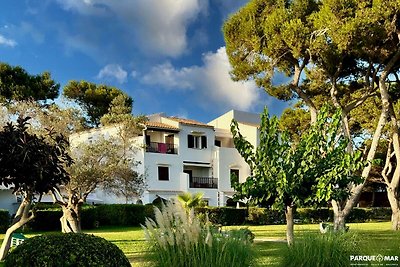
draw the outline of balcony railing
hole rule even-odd
[[[189,177],[189,187],[192,188],[210,188],[217,189],[218,187],[218,180],[217,178],[209,177]]]
[[[169,154],[178,154],[178,152],[177,145],[166,143],[151,142],[146,145],[146,152],[158,153]]]

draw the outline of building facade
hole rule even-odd
[[[179,193],[188,192],[193,193],[202,192],[205,200],[209,206],[226,206],[228,201],[232,198],[234,191],[231,185],[231,175],[235,174],[243,182],[250,174],[250,168],[234,147],[233,140],[230,130],[231,119],[238,121],[242,135],[256,147],[259,141],[259,115],[235,110],[232,110],[208,123],[174,117],[169,117],[162,113],[149,116],[142,133],[135,137],[132,141],[137,148],[134,158],[142,163],[135,168],[137,172],[145,175],[147,187],[143,195],[131,201],[135,203],[140,200],[143,204],[152,203],[156,198],[168,199],[176,197]],[[118,126],[106,126],[70,135],[70,143],[72,147],[82,142],[90,142],[98,138],[116,135],[119,131]],[[13,214],[21,201],[20,197],[13,195],[11,189],[0,187],[0,209],[7,209]],[[126,203],[125,199],[108,194],[101,190],[97,190],[89,195],[87,202],[108,204],[115,203]],[[51,196],[44,196],[46,201],[51,202]]]
[[[233,118],[238,121],[241,132],[255,147],[258,142],[258,131],[259,115],[250,113],[232,110],[208,123],[174,117],[169,117],[162,113],[148,116],[143,132],[133,140],[140,148],[135,155],[135,159],[141,162],[136,171],[145,175],[147,188],[139,200],[144,204],[153,202],[156,198],[169,199],[175,197],[179,194],[185,192],[196,193],[201,191],[204,195],[204,200],[211,206],[225,206],[234,193],[230,180],[232,172],[243,182],[250,174],[250,168],[234,147],[233,140],[230,130],[230,124]],[[88,141],[100,134],[108,136],[116,133],[115,127],[107,127],[72,135],[71,144]],[[124,203],[125,200],[115,198],[114,196],[105,194],[99,190],[95,192],[95,197],[102,200],[102,203]]]

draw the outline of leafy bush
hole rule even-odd
[[[92,229],[102,225],[111,226],[138,226],[144,223],[146,217],[154,218],[154,209],[152,205],[119,204],[109,204],[105,205],[100,205],[96,206],[90,205],[85,205],[81,207],[81,225],[82,229]],[[60,207],[56,205],[44,204],[40,204],[38,207],[35,218],[28,224],[28,228],[35,231],[61,231],[60,219],[62,215],[62,211]]]
[[[277,224],[284,223],[285,221],[285,217],[283,212],[278,210],[272,210],[264,208],[253,207],[249,207],[248,212],[248,216],[246,219],[249,224],[260,225],[273,224]]]
[[[134,226],[138,226],[145,222],[145,212],[146,208],[142,205],[128,204],[110,204],[106,205],[100,205],[96,207],[98,215],[98,220],[101,225],[107,225]]]
[[[210,227],[210,223],[202,224],[199,219],[194,214],[193,210],[188,211],[183,208],[180,203],[168,203],[161,211],[157,207],[155,210],[155,221],[147,219],[144,229],[146,238],[152,245],[152,250],[155,266],[176,267],[184,267],[207,266],[220,267],[225,266],[240,267],[252,265],[252,254],[251,243],[254,237],[252,233],[247,229],[223,232],[219,231],[215,228]]]
[[[331,209],[325,208],[299,208],[295,210],[295,215],[294,215],[296,219],[300,220],[301,223],[316,223],[325,222],[333,220],[333,212]]]
[[[195,213],[204,218],[207,213],[208,218],[211,223],[221,225],[241,225],[245,224],[246,220],[247,213],[247,209],[243,208],[238,209],[229,207],[200,207],[195,209]]]
[[[102,238],[90,235],[82,234],[63,234],[50,234],[38,236],[25,240],[22,244],[18,246],[6,257],[5,264],[6,267],[25,267],[60,266],[64,267],[71,266],[102,266],[106,267],[111,266],[130,266],[128,259],[118,247],[110,242]]]
[[[301,240],[297,240],[291,247],[287,247],[282,258],[281,266],[288,267],[298,267],[343,266],[350,266],[350,255],[358,255],[359,245],[356,236],[349,234],[335,234],[331,233],[329,234],[309,234],[304,236]]]
[[[10,215],[8,211],[6,210],[0,210],[0,233],[5,233],[9,225],[10,221]]]
[[[27,228],[28,228],[35,231],[60,231],[61,229],[60,219],[62,215],[62,213],[61,208],[57,207],[59,208],[55,208],[43,210],[37,210],[35,216],[35,218],[27,224]]]

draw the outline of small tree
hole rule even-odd
[[[241,155],[250,166],[251,174],[243,184],[233,180],[233,186],[237,192],[235,198],[247,198],[255,204],[285,210],[287,226],[287,241],[290,246],[293,242],[293,211],[296,206],[308,203],[317,203],[326,202],[333,199],[340,200],[348,197],[349,193],[347,185],[351,182],[359,183],[360,179],[353,173],[362,166],[361,159],[361,153],[357,151],[352,156],[346,152],[347,140],[343,135],[339,135],[341,114],[338,110],[332,118],[328,118],[328,108],[324,107],[318,115],[316,123],[304,134],[300,138],[299,142],[295,145],[290,139],[288,133],[279,129],[277,117],[269,118],[267,108],[261,116],[260,139],[259,147],[255,148],[240,134],[237,122],[233,121],[231,127],[235,145]]]
[[[68,145],[67,140],[62,136],[55,136],[49,133],[53,140],[50,144],[46,139],[27,132],[27,122],[29,118],[18,118],[16,127],[12,123],[8,123],[0,134],[0,184],[13,189],[13,193],[22,195],[23,199],[18,209],[11,225],[6,232],[0,251],[0,261],[4,259],[10,247],[12,233],[33,219],[35,215],[33,205],[36,195],[40,200],[42,195],[59,186],[68,183],[69,176],[64,167],[71,164],[72,160],[66,152]]]
[[[72,155],[75,162],[68,170],[71,175],[71,179],[66,188],[67,195],[62,194],[56,190],[53,191],[53,195],[54,201],[62,207],[63,213],[61,220],[62,232],[80,232],[80,208],[82,204],[86,202],[88,195],[97,189],[101,188],[108,192],[115,194],[119,196],[124,196],[126,201],[134,195],[139,197],[142,193],[145,186],[144,175],[137,172],[134,168],[140,163],[134,160],[135,147],[126,143],[118,136],[106,138],[99,138],[90,143],[81,143],[72,149]]]
[[[186,193],[179,194],[177,197],[177,199],[187,211],[198,206],[200,206],[204,205],[204,203],[203,199],[204,193],[200,192],[196,193],[197,194],[192,194],[188,192],[184,192]]]

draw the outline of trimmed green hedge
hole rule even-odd
[[[208,215],[209,221],[214,224],[225,225],[242,225],[246,223],[247,209],[245,208],[239,208],[239,209],[228,207],[200,207],[195,209],[195,212],[202,217],[205,217],[206,212]]]
[[[149,216],[149,206],[130,204],[111,204],[109,205],[102,205],[96,206],[97,217],[97,221],[98,221],[100,225],[115,226],[113,225],[128,226],[138,226],[145,223],[145,218]],[[153,212],[153,207],[150,206],[151,212]]]
[[[5,233],[10,223],[10,215],[8,211],[6,210],[0,210],[0,233]]]
[[[83,229],[92,229],[99,226],[137,226],[144,224],[146,216],[154,219],[154,205],[118,204],[104,205],[93,206],[87,205],[82,207],[81,216],[81,225]],[[200,207],[195,209],[195,212],[204,219],[207,213],[211,223],[221,225],[238,225],[251,224],[256,225],[281,224],[285,224],[285,217],[283,211],[280,211],[254,207],[236,209],[231,207]],[[37,231],[43,231],[50,230],[57,231],[61,230],[60,225],[60,219],[62,212],[59,206],[44,206],[45,209],[37,211],[35,219],[28,224],[28,228]],[[324,208],[297,208],[294,215],[296,223],[307,223],[332,222],[333,218],[333,213],[332,209]],[[389,221],[391,217],[391,208],[354,208],[348,218],[346,222],[361,222],[382,220]],[[0,229],[7,229],[1,223],[4,215],[0,211]],[[9,217],[3,220],[9,222]]]
[[[111,204],[107,205],[102,205],[95,206],[87,205],[81,207],[81,225],[82,229],[92,229],[101,226],[140,226],[140,224],[144,224],[146,217],[154,218],[154,209],[152,205],[119,204]],[[61,230],[60,219],[62,215],[62,211],[60,207],[56,205],[42,205],[44,206],[39,206],[34,219],[28,224],[27,228],[36,231],[57,231]]]
[[[391,208],[353,208],[353,209],[345,222],[354,222],[383,221],[389,221],[391,218]],[[285,217],[283,211],[269,210],[270,209],[250,207],[248,210],[247,223],[259,225],[270,224],[285,223]],[[294,215],[295,220],[299,223],[317,223],[324,222],[333,221],[333,210],[326,208],[297,208]]]

